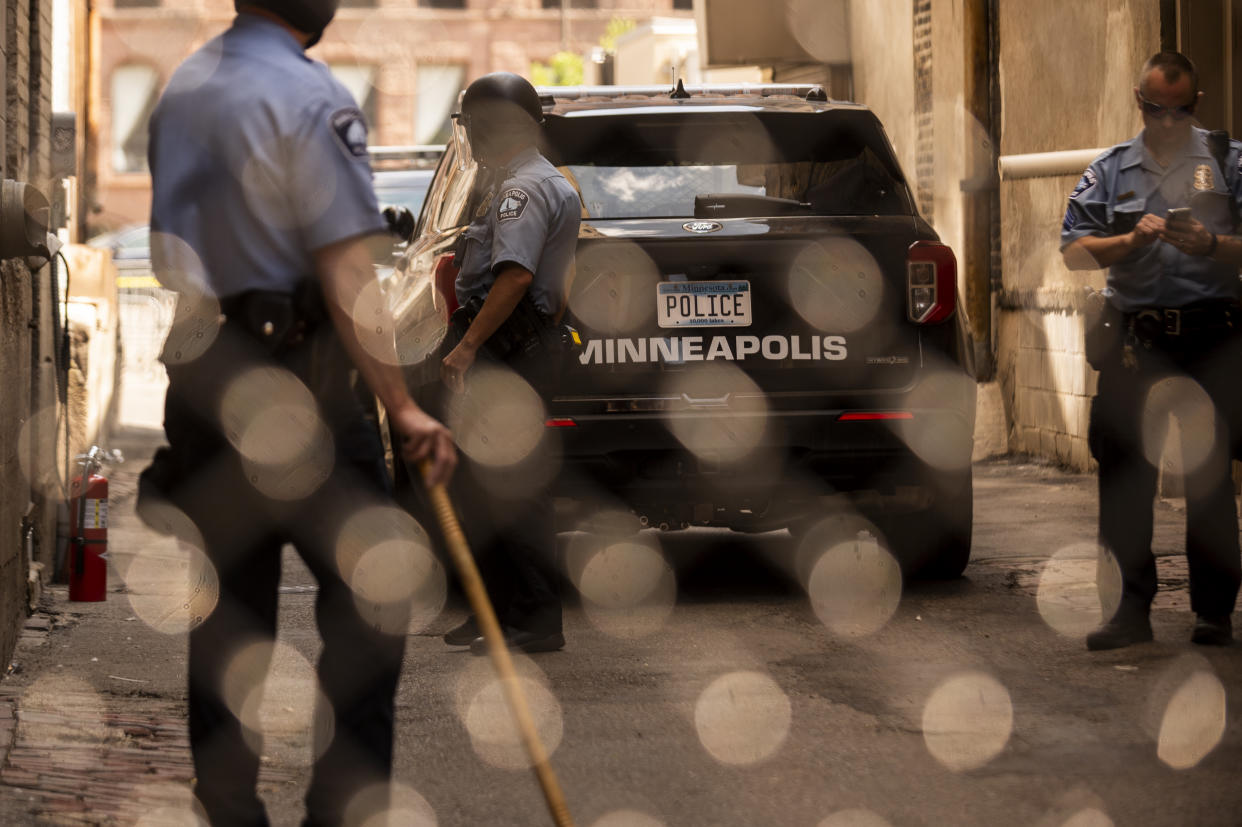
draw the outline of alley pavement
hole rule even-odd
[[[1175,502],[1158,503],[1156,542],[1162,583],[1153,618],[1157,642],[1113,653],[1087,653],[1082,645],[1083,617],[1049,616],[1094,603],[1077,582],[1049,598],[1049,573],[1065,575],[1095,532],[1095,478],[1019,461],[999,460],[976,464],[975,557],[962,582],[911,586],[866,638],[832,633],[833,620],[801,584],[783,531],[755,538],[710,531],[675,532],[660,539],[678,579],[668,606],[624,623],[574,598],[566,606],[567,651],[518,661],[530,673],[538,718],[579,823],[596,827],[759,824],[851,825],[958,824],[1111,825],[1236,824],[1242,801],[1235,768],[1241,755],[1242,647],[1208,651],[1190,645],[1182,543],[1183,513]],[[105,447],[121,449],[126,459],[108,470],[111,482],[110,567],[106,601],[69,602],[66,586],[52,584],[27,625],[0,691],[0,824],[187,825],[198,823],[191,808],[192,771],[185,720],[185,633],[174,620],[178,608],[154,598],[164,580],[184,576],[184,559],[133,515],[137,476],[163,438],[152,422],[129,424]],[[396,825],[550,824],[532,774],[478,727],[485,661],[445,648],[438,636],[465,615],[452,596],[424,627],[411,634],[398,704]],[[299,824],[310,761],[310,665],[314,660],[313,578],[287,553],[281,612],[281,648],[266,698],[260,791],[277,826]],[[934,687],[982,673],[997,677],[970,689],[981,699],[998,684],[1015,699],[1007,732],[976,767],[969,740],[987,741],[992,708],[942,755],[928,734]],[[1212,714],[1183,724],[1180,742],[1151,720],[1153,698],[1177,695]],[[775,713],[732,732],[711,732],[712,723],[755,708]],[[780,684],[784,696],[756,695]]]

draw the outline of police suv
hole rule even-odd
[[[540,89],[545,116],[542,152],[581,194],[582,216],[575,270],[569,277],[564,322],[577,331],[577,342],[560,353],[556,381],[547,396],[543,438],[556,446],[558,514],[611,502],[635,513],[642,524],[666,529],[703,525],[753,532],[788,528],[798,536],[842,515],[878,533],[909,574],[957,577],[968,563],[972,520],[971,454],[975,404],[971,340],[957,299],[955,256],[919,214],[880,122],[865,106],[828,99],[820,87],[787,85],[686,87],[585,87]],[[385,288],[397,320],[398,346],[417,397],[438,381],[438,349],[454,307],[454,249],[478,207],[477,169],[463,140],[446,147],[404,259]]]

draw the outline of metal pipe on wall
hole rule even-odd
[[[1012,155],[999,157],[997,165],[1000,179],[1004,181],[1027,178],[1050,177],[1075,174],[1081,174],[1094,159],[1104,152],[1107,148],[1084,149]]]

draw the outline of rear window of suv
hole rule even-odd
[[[855,112],[699,112],[683,109],[673,112],[626,112],[570,117],[549,117],[546,123],[547,155],[579,189],[588,219],[705,218],[784,215],[839,215],[912,214],[910,198],[888,144],[872,115]]]

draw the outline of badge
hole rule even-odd
[[[520,218],[529,202],[529,196],[522,189],[514,188],[505,191],[500,200],[497,211],[497,216],[499,221],[514,220]]]
[[[1085,191],[1096,184],[1097,179],[1095,173],[1089,167],[1085,172],[1073,191],[1070,196],[1071,199],[1075,199]]]
[[[343,150],[351,157],[365,157],[367,153],[367,129],[362,112],[353,106],[335,111],[330,117],[330,124]]]
[[[1215,189],[1212,171],[1211,167],[1205,163],[1195,166],[1193,186],[1196,191],[1207,191]]]

